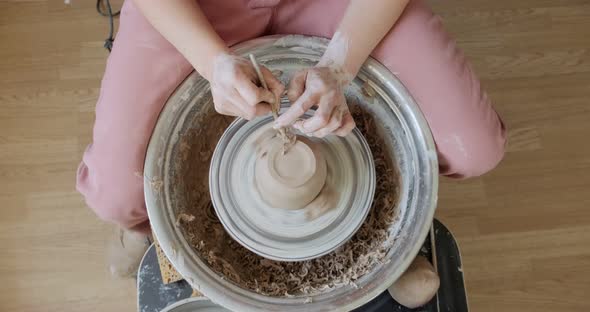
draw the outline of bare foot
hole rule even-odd
[[[424,256],[417,256],[416,258],[410,266],[394,284],[390,286],[388,290],[391,296],[399,303],[409,308],[416,308],[424,305],[430,301],[437,292],[440,284],[439,276],[435,271],[431,263]]]
[[[140,233],[121,229],[117,229],[110,242],[108,248],[108,257],[109,269],[112,275],[119,278],[128,278],[135,277],[142,258],[149,246],[149,241],[147,235]]]

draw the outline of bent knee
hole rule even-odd
[[[503,158],[505,153],[506,139],[506,131],[503,123],[499,121],[498,130],[489,132],[485,135],[467,135],[453,134],[446,138],[442,148],[439,147],[439,159],[442,174],[450,177],[459,178],[465,178],[481,176],[495,168]]]
[[[122,173],[105,170],[101,171],[94,168],[89,168],[83,161],[79,166],[77,175],[76,188],[84,197],[87,204],[95,213],[101,219],[108,222],[117,224],[123,228],[130,229],[135,227],[147,221],[147,214],[143,196],[142,179],[131,174],[132,178],[121,178]]]

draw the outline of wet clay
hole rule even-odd
[[[296,142],[287,150],[284,149],[284,142],[277,135],[266,140],[256,140],[257,150],[254,174],[255,182],[250,185],[256,185],[261,198],[270,206],[274,208],[291,209],[300,209],[305,207],[309,204],[319,195],[323,188],[326,180],[327,172],[326,160],[314,142],[302,137],[298,138]]]
[[[295,262],[282,262],[265,259],[243,247],[227,234],[217,217],[211,203],[208,187],[208,174],[210,160],[217,141],[232,119],[215,113],[211,102],[199,108],[204,111],[194,120],[184,136],[179,139],[171,175],[174,186],[171,190],[177,214],[183,213],[196,218],[179,218],[179,223],[186,239],[200,257],[221,277],[243,288],[262,294],[272,296],[307,296],[329,291],[345,285],[356,286],[355,281],[382,264],[395,238],[390,235],[388,229],[396,220],[396,205],[399,193],[398,173],[385,150],[386,144],[378,133],[378,129],[372,118],[359,107],[352,105],[351,110],[359,129],[365,137],[374,156],[377,176],[375,196],[371,209],[363,225],[349,241],[331,253],[312,260]],[[336,189],[327,192],[337,193]]]

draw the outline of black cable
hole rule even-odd
[[[104,48],[106,48],[110,52],[112,48],[114,40],[114,18],[120,14],[120,10],[114,13],[112,12],[112,8],[109,0],[97,0],[96,4],[96,8],[97,12],[101,15],[109,18],[109,37],[105,40],[104,44]],[[106,7],[106,12],[104,11]]]

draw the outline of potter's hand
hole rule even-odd
[[[277,127],[285,126],[295,122],[296,127],[305,133],[309,133],[315,136],[324,136],[331,133],[343,136],[349,133],[356,126],[350,114],[343,95],[343,88],[357,73],[369,55],[382,39],[391,29],[402,13],[409,0],[367,0],[365,1],[350,1],[343,17],[327,48],[316,67],[304,71],[293,77],[289,87],[289,98],[293,104],[291,108],[280,117],[277,122]],[[318,107],[314,116],[303,122],[295,121],[306,111],[314,105]]]
[[[258,79],[255,70],[250,62],[245,58],[238,56],[224,53],[215,57],[210,82],[211,86],[211,90],[216,111],[221,114],[242,117],[248,120],[269,113],[271,110],[270,104],[277,102],[285,87],[278,81],[266,67],[260,66],[261,72],[270,90],[267,90],[257,85]]]
[[[343,72],[332,67],[317,66],[297,72],[290,81],[287,95],[292,104],[290,108],[277,119],[275,127],[283,127],[293,124],[294,128],[310,136],[323,137],[329,134],[335,134],[340,136],[344,136],[350,133],[355,126],[355,123],[349,110],[344,96],[343,89],[350,81]],[[314,116],[306,120],[298,120],[308,109],[317,106]]]

